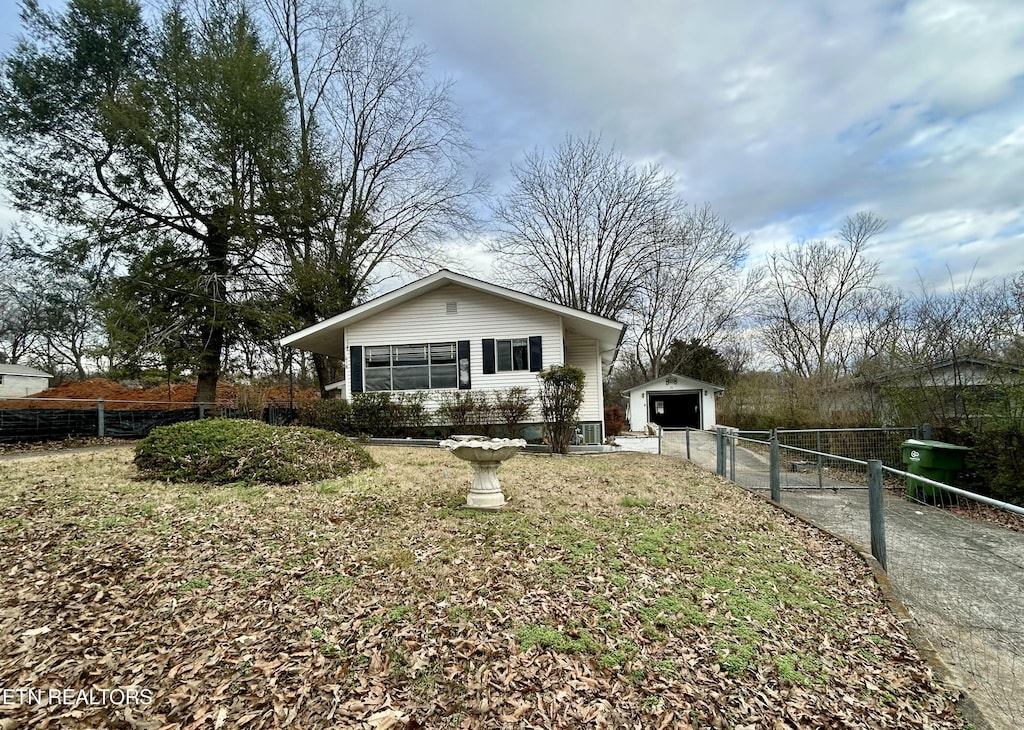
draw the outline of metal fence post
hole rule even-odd
[[[663,434],[664,430],[662,426],[658,425],[658,453],[660,456],[663,452],[662,446]]]
[[[816,430],[816,451],[818,452],[817,459],[818,481],[818,485],[819,489],[823,489],[823,467],[822,446],[821,430]]]
[[[923,440],[932,440],[932,425],[929,423],[925,423],[923,426]]]
[[[102,398],[97,400],[97,415],[98,419],[97,426],[97,436],[102,439],[105,435],[105,412],[104,401]]]
[[[725,476],[725,428],[719,426],[716,430],[716,474],[720,476]]]
[[[204,403],[200,403],[198,404],[199,414],[199,420],[201,420],[205,418],[205,405]]]
[[[777,431],[773,428],[770,435],[769,464],[769,476],[771,496],[772,501],[781,504],[780,452]]]
[[[739,428],[735,428],[730,430],[730,452],[729,477],[731,481],[736,481],[736,449],[738,438]]]
[[[869,489],[870,537],[872,554],[878,561],[883,569],[887,570],[887,561],[884,524],[883,479],[882,462],[876,459],[868,460]]]
[[[688,460],[692,460],[691,458],[690,441],[690,427],[686,427],[685,433],[686,445],[686,456]]]

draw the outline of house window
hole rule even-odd
[[[532,336],[530,337],[502,339],[485,339],[481,341],[483,358],[482,371],[485,375],[500,372],[512,372],[521,371],[538,372],[542,369],[543,361],[542,336]]]
[[[443,343],[373,346],[365,347],[364,390],[369,391],[442,389],[458,387],[456,342]]]
[[[527,338],[518,338],[514,339],[495,339],[496,355],[496,370],[500,372],[523,371],[529,370],[529,346]]]
[[[4,375],[2,374],[0,374],[0,385],[1,387],[4,383]]]

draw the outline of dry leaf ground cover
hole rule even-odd
[[[631,453],[567,459],[521,455],[500,469],[510,505],[501,513],[476,513],[462,509],[471,469],[441,450],[371,448],[379,467],[339,480],[285,487],[174,485],[134,481],[130,447],[85,455],[45,456],[0,464],[0,689],[94,691],[85,701],[33,702],[6,694],[0,713],[9,727],[199,727],[528,728],[626,727],[765,728],[839,727],[962,728],[951,693],[936,685],[862,564],[846,547],[717,478],[670,458]]]

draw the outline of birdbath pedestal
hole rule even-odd
[[[526,441],[522,439],[490,439],[474,436],[454,436],[450,439],[440,442],[439,446],[448,449],[457,457],[470,463],[474,469],[474,476],[467,499],[466,506],[473,509],[492,510],[501,509],[505,501],[497,475],[497,470],[502,462],[515,456],[521,448],[526,447]]]

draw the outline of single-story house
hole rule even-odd
[[[345,380],[336,387],[347,400],[357,393],[376,391],[427,391],[429,407],[437,405],[437,391],[473,390],[490,392],[517,386],[539,391],[538,371],[558,363],[579,366],[586,375],[584,400],[579,416],[585,443],[601,443],[604,439],[603,412],[603,383],[616,356],[625,328],[624,324],[443,269],[282,339],[281,344],[345,360]],[[539,411],[530,420],[540,422]]]
[[[882,421],[895,423],[922,422],[943,423],[968,417],[1004,417],[1019,411],[1020,392],[1024,381],[1024,365],[981,357],[966,356],[933,361],[910,367],[890,370],[856,378],[853,391],[859,398],[862,407],[877,415]]]
[[[963,388],[1000,386],[1017,381],[1024,370],[1024,366],[1018,364],[999,361],[987,358],[969,356],[956,359],[949,358],[907,368],[884,372],[866,379],[869,383],[881,386],[906,387],[958,387]]]
[[[6,398],[30,396],[47,389],[52,375],[37,369],[21,365],[5,364],[0,364],[0,397]]]
[[[716,398],[725,388],[685,376],[672,373],[626,390],[622,393],[627,399],[626,419],[631,431],[644,431],[648,423],[654,423],[664,427],[707,429],[713,428],[716,423]]]

